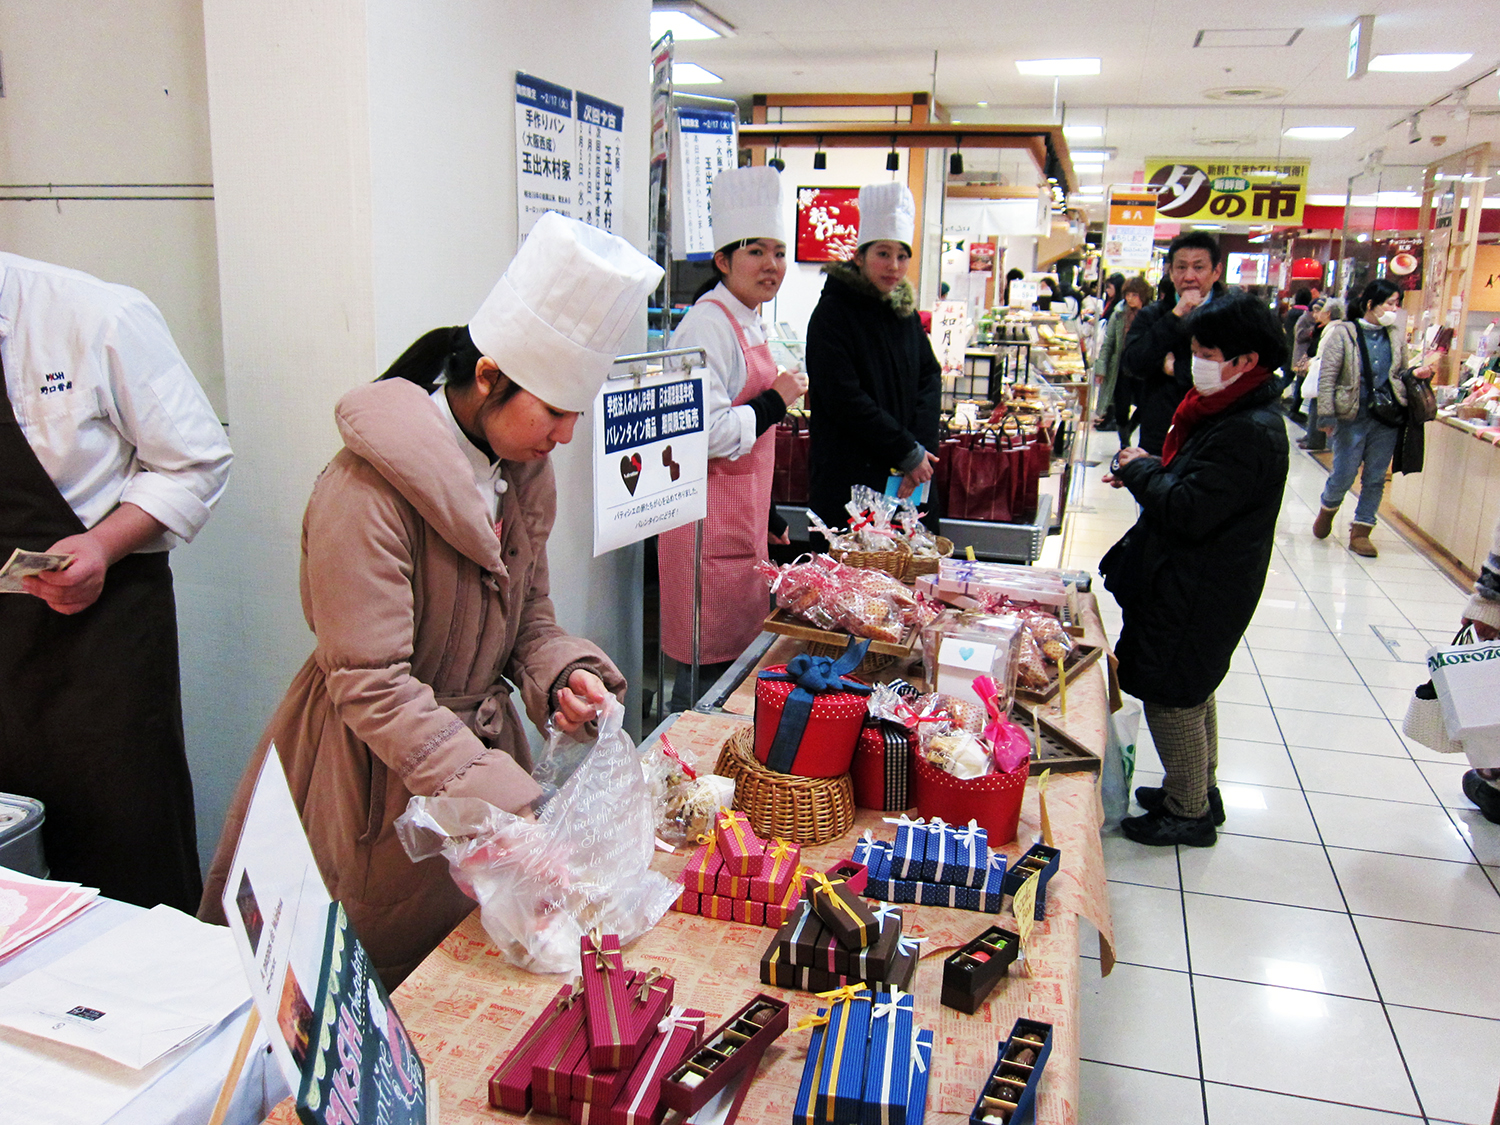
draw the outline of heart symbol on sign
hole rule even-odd
[[[628,456],[622,457],[620,467],[620,474],[625,485],[632,496],[634,495],[641,472],[642,460],[640,454],[638,453]]]
[[[959,652],[962,659],[967,662],[973,657],[975,650],[972,646],[965,645],[959,647]]]

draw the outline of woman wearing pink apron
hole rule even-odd
[[[716,680],[757,634],[768,609],[768,590],[751,565],[766,556],[771,517],[770,495],[774,462],[774,426],[807,387],[801,372],[778,373],[758,308],[777,293],[785,274],[787,219],[778,171],[766,166],[729,169],[716,176],[712,189],[715,274],[672,336],[671,347],[701,346],[708,357],[705,381],[709,452],[707,510],[703,526],[699,691]],[[663,651],[680,665],[671,701],[673,711],[691,707],[690,679],[693,650],[694,528],[690,525],[660,535],[658,543]],[[784,543],[784,523],[774,533]]]

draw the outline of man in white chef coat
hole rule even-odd
[[[226,486],[232,455],[222,427],[154,305],[141,292],[72,270],[0,252],[0,357],[5,395],[0,398],[0,564],[17,548],[75,556],[70,566],[24,579],[24,593],[0,594],[0,790],[37,798],[47,806],[42,840],[53,877],[98,887],[107,895],[146,906],[163,902],[192,912],[201,891],[190,780],[183,741],[175,609],[167,551],[199,532]]]

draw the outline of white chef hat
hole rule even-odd
[[[903,243],[910,250],[914,241],[915,227],[915,203],[911,191],[904,183],[894,181],[861,186],[858,199],[859,217],[858,246],[864,246],[877,240],[891,240]]]
[[[789,242],[781,174],[770,166],[750,166],[727,169],[716,175],[711,188],[711,208],[713,243],[716,250],[744,240],[766,238]]]
[[[588,411],[618,352],[620,340],[639,317],[642,304],[663,278],[663,270],[624,240],[601,229],[549,211],[538,220],[514,258],[467,326],[475,346],[517,384],[559,410]]]

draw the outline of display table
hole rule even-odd
[[[201,1125],[209,1119],[250,1014],[249,1000],[241,1009],[197,1043],[157,1065],[160,1075],[108,1120],[108,1125]],[[0,987],[48,965],[142,912],[142,908],[103,897],[85,912],[0,965]],[[226,1125],[241,1125],[262,1120],[269,1108],[288,1096],[287,1086],[269,1051],[265,1028],[261,1028],[246,1062],[225,1118]],[[11,1044],[25,1045],[32,1037],[0,1029],[0,1038]],[[93,1074],[106,1073],[116,1065],[91,1055]],[[71,1049],[59,1046],[47,1049],[48,1056],[66,1062]]]
[[[1449,417],[1442,417],[1424,427],[1424,470],[1416,474],[1395,474],[1386,488],[1385,500],[1401,517],[1476,575],[1488,555],[1493,531],[1500,513],[1500,431]]]
[[[963,1122],[993,1064],[998,1044],[1021,1016],[1054,1024],[1054,1044],[1041,1087],[1036,1121],[1051,1125],[1078,1121],[1079,916],[1088,918],[1098,930],[1104,972],[1113,966],[1111,922],[1099,830],[1102,821],[1094,773],[1050,776],[1046,801],[1054,843],[1062,850],[1062,865],[1048,887],[1046,919],[1037,923],[1027,959],[972,1017],[939,1004],[943,957],[997,921],[993,914],[903,904],[906,934],[925,939],[915,984],[917,1023],[936,1032],[927,1121],[939,1125]],[[441,1086],[442,1125],[466,1125],[518,1118],[488,1106],[487,1078],[557,991],[559,977],[529,974],[503,961],[474,912],[394,992],[394,999],[425,1065]],[[789,1000],[793,1025],[818,1007],[816,995],[761,985],[758,964],[775,930],[672,912],[624,952],[630,967],[659,967],[676,978],[675,1003],[705,1009],[711,1026],[760,990]],[[676,715],[663,724],[675,749],[685,759],[709,771],[727,737],[743,727],[753,707],[753,675],[723,695],[723,710]],[[807,1032],[788,1031],[767,1051],[739,1119],[758,1125],[789,1120],[806,1053]],[[1102,753],[1107,709],[1103,662],[1088,668],[1068,690],[1069,714],[1048,713],[1074,737]],[[849,856],[854,840],[866,829],[887,840],[895,831],[878,812],[860,810],[854,827],[842,840],[803,849],[803,864],[820,871]],[[1013,861],[1041,835],[1038,779],[1032,778],[1023,804],[1018,839],[1000,849]],[[783,662],[802,646],[779,637],[740,668]],[[674,878],[687,860],[686,853],[657,855],[652,867]],[[294,1125],[296,1115],[288,1101],[269,1120]],[[1091,643],[1103,638],[1093,608],[1086,617]],[[998,922],[1014,930],[1008,899]]]

